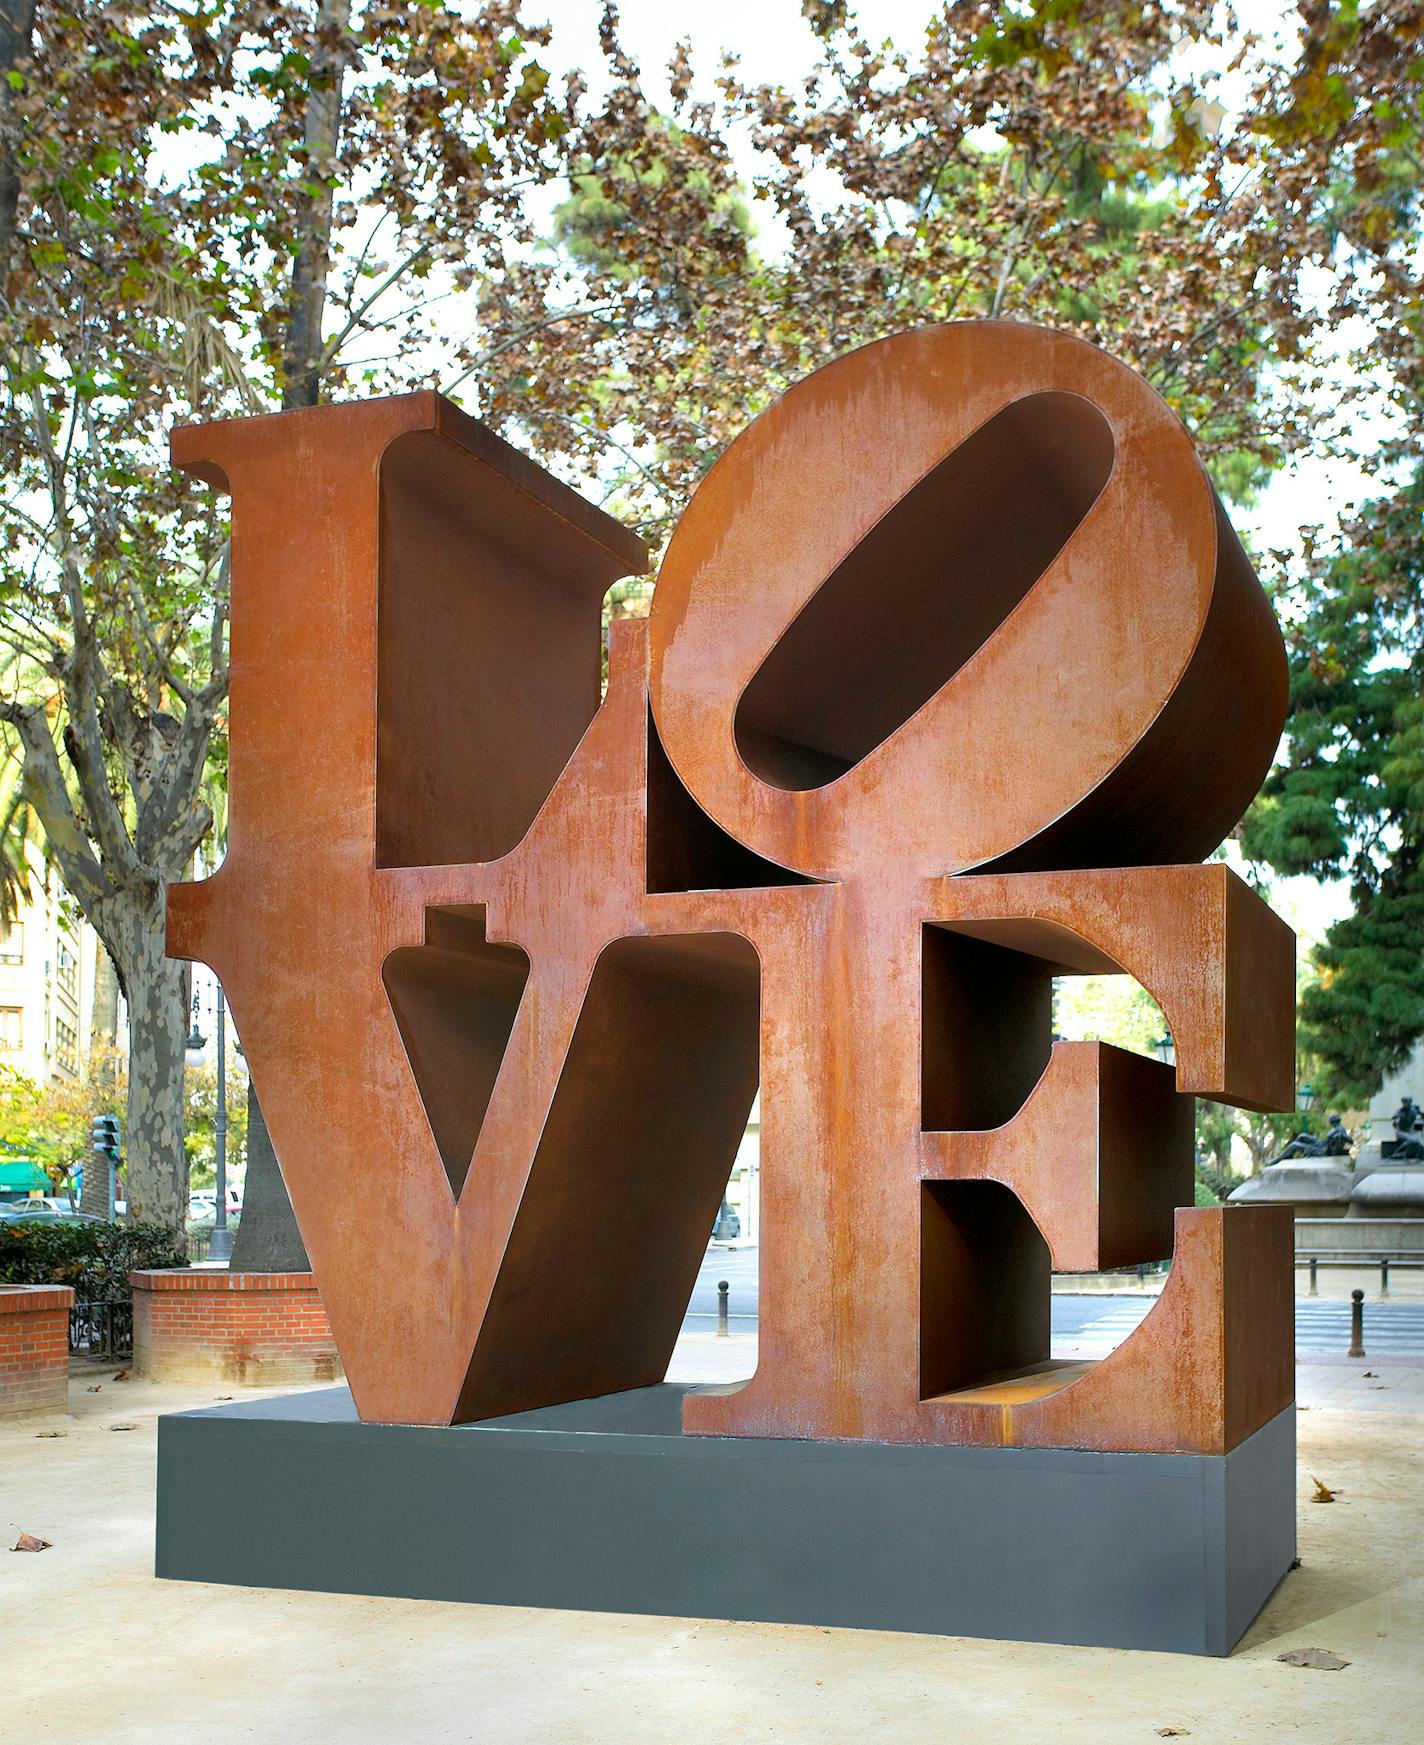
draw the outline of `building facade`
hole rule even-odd
[[[29,892],[20,901],[14,921],[7,928],[0,924],[0,1063],[20,1071],[41,1085],[57,1080],[77,1082],[84,1076],[93,1012],[97,938],[58,879],[53,867],[35,850],[31,855]]]

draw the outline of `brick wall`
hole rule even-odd
[[[344,1371],[311,1273],[234,1273],[222,1268],[200,1268],[132,1272],[134,1311],[134,1371],[143,1378],[166,1382],[221,1382],[243,1386],[263,1386],[337,1379]]]
[[[70,1287],[43,1285],[0,1286],[0,1418],[33,1412],[66,1410],[68,1379],[68,1316],[75,1297]]]

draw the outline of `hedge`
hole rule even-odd
[[[166,1226],[154,1223],[127,1225],[95,1221],[0,1220],[0,1284],[58,1283],[73,1286],[78,1302],[126,1302],[130,1300],[129,1272],[138,1269],[188,1266],[186,1247]]]

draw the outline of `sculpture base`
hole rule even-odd
[[[839,1626],[1218,1654],[1230,1652],[1295,1556],[1295,1408],[1288,1408],[1227,1456],[1178,1456],[683,1437],[679,1423],[684,1388],[667,1384],[452,1428],[361,1425],[344,1387],[170,1416],[160,1419],[156,1574],[170,1579],[494,1604]],[[213,1533],[213,1498],[239,1530]]]

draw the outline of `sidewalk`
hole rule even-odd
[[[127,1382],[73,1383],[70,1417],[0,1426],[5,1532],[21,1527],[55,1542],[41,1555],[0,1555],[7,1670],[0,1696],[2,1745],[230,1745],[273,1736],[305,1745],[662,1745],[700,1736],[750,1745],[1004,1745],[1007,1739],[1069,1745],[1152,1745],[1162,1728],[1184,1729],[1195,1745],[1330,1741],[1330,1745],[1392,1745],[1416,1736],[1424,1682],[1424,1417],[1409,1409],[1423,1369],[1381,1362],[1302,1366],[1300,1569],[1289,1576],[1231,1660],[691,1620],[577,1614],[160,1583],[151,1578],[156,1415],[210,1403],[207,1393]],[[731,1380],[751,1372],[755,1340],[695,1333],[679,1342],[674,1379]],[[1342,1654],[1351,1665],[1332,1673],[1282,1666],[1278,1653],[1312,1645]],[[1308,1503],[1315,1477],[1339,1493],[1332,1505]],[[242,1532],[215,1500],[213,1532]],[[79,1626],[105,1619],[102,1649]]]

